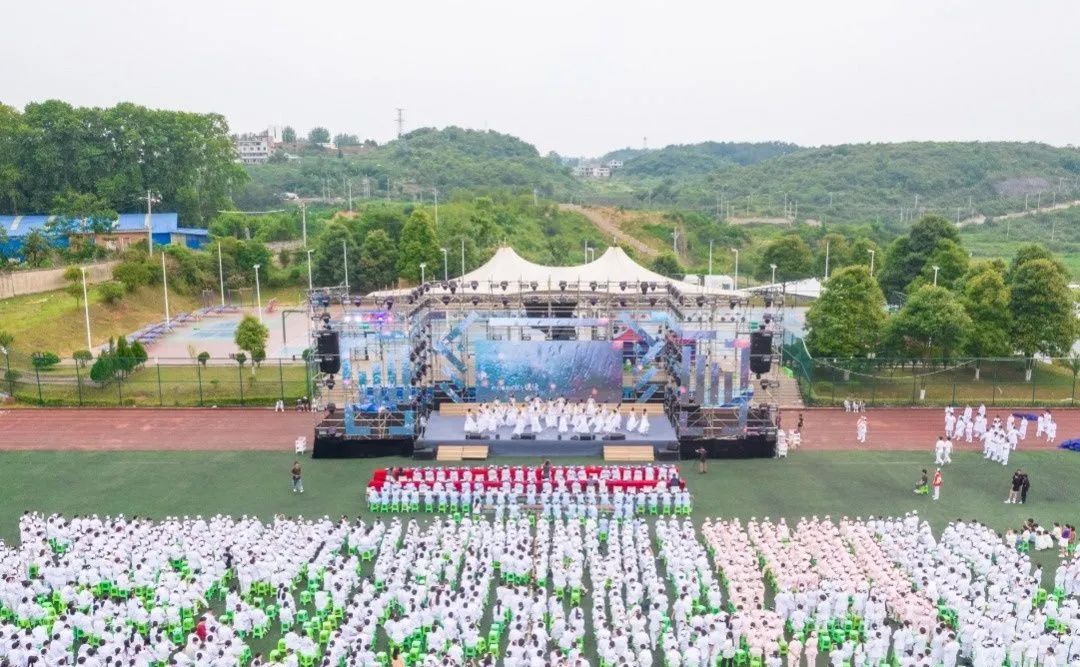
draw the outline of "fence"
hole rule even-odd
[[[875,406],[984,404],[988,406],[1076,406],[1078,377],[1066,359],[1045,359],[1030,361],[1023,358],[968,358],[943,360],[850,358],[846,359],[812,358],[800,338],[789,338],[784,345],[784,365],[798,382],[805,404],[826,406],[842,404],[846,400],[860,400]]]
[[[90,378],[90,364],[83,366],[68,360],[49,369],[35,369],[28,355],[13,353],[0,357],[0,363],[4,364],[0,393],[6,393],[20,403],[62,407],[129,407],[134,406],[157,407],[271,406],[279,399],[290,405],[303,396],[312,397],[312,369],[305,362],[288,359],[267,359],[254,369],[249,362],[242,366],[230,359],[215,359],[203,364],[191,359],[157,359],[100,384]]]
[[[68,284],[64,277],[64,273],[67,267],[20,271],[0,271],[0,299],[29,294],[59,289]],[[119,261],[109,261],[87,265],[87,283],[96,283],[111,279],[113,269]]]

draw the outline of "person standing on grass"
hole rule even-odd
[[[1020,503],[1025,505],[1030,486],[1030,481],[1029,474],[1025,472],[1022,472],[1022,478],[1020,490]]]
[[[703,474],[707,472],[707,449],[700,445],[695,451],[698,456],[698,470],[699,474]]]
[[[1023,482],[1023,474],[1021,469],[1017,469],[1012,476],[1010,484],[1010,490],[1004,504],[1014,504],[1018,502],[1021,489]]]
[[[302,479],[301,466],[299,462],[295,460],[291,469],[292,485],[292,489],[294,493],[298,492],[303,493],[304,491]]]
[[[933,500],[938,500],[940,496],[940,492],[943,481],[941,469],[937,468],[932,481],[931,485],[933,489]]]

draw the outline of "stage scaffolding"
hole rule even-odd
[[[769,391],[777,386],[778,357],[774,357],[771,371],[760,376],[749,372],[749,334],[763,326],[773,333],[775,356],[783,337],[785,298],[781,291],[734,296],[680,290],[669,284],[631,281],[569,282],[547,285],[517,281],[435,281],[388,296],[348,295],[342,287],[315,289],[310,296],[313,331],[325,326],[340,333],[342,374],[334,392],[347,407],[365,405],[369,411],[354,410],[355,431],[382,433],[377,411],[380,406],[396,415],[411,407],[414,424],[393,422],[396,435],[408,427],[422,428],[425,411],[442,402],[474,402],[476,373],[471,345],[478,340],[584,340],[609,341],[628,335],[624,385],[624,403],[665,401],[670,418],[682,437],[717,439],[775,430],[776,407]]]

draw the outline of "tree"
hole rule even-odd
[[[93,361],[93,354],[88,350],[78,350],[72,353],[72,357],[76,364],[80,368],[85,368],[88,362]]]
[[[80,305],[83,296],[82,283],[82,273],[79,267],[75,266],[69,266],[64,270],[63,277],[67,284],[64,288],[65,293],[74,298]]]
[[[652,262],[650,268],[655,272],[670,278],[680,277],[684,273],[683,268],[676,257],[671,252],[665,252],[658,255]]]
[[[52,214],[66,220],[78,221],[78,225],[71,231],[89,235],[91,245],[96,244],[96,236],[110,231],[117,218],[117,213],[106,200],[93,193],[82,193],[69,189],[55,198],[53,203]]]
[[[324,127],[318,126],[310,129],[308,136],[308,141],[313,144],[325,144],[330,142],[331,136],[329,130]]]
[[[904,293],[911,282],[924,271],[930,257],[942,240],[949,240],[959,245],[960,241],[958,231],[949,221],[939,216],[930,215],[922,218],[913,225],[909,234],[897,238],[888,248],[878,277],[883,291],[890,300]]]
[[[313,279],[316,285],[330,286],[345,284],[345,263],[346,247],[349,260],[349,279],[350,287],[359,285],[360,250],[351,231],[341,222],[331,222],[319,237],[312,257]]]
[[[817,356],[845,358],[864,355],[876,350],[886,323],[885,300],[878,283],[870,276],[868,267],[856,265],[835,271],[825,284],[823,294],[809,309],[806,316],[807,333],[806,343],[811,353]]]
[[[199,364],[205,368],[208,362],[211,357],[210,353],[206,351],[202,351],[198,353],[196,358]],[[291,129],[290,127],[286,129]]]
[[[118,303],[124,298],[125,292],[125,288],[124,284],[118,281],[108,281],[99,285],[97,289],[98,293],[103,301],[107,304],[114,305]]]
[[[975,380],[981,379],[981,358],[1007,356],[1013,351],[1009,336],[1010,327],[1009,316],[1010,293],[999,266],[989,262],[984,262],[973,268],[962,280],[961,303],[973,323],[965,346],[966,353],[976,357]]]
[[[148,360],[148,355],[144,347],[140,342],[136,340],[130,345],[130,353],[136,367],[143,366]]]
[[[247,314],[241,321],[235,332],[234,341],[238,348],[249,353],[255,363],[265,357],[265,349],[269,334],[268,328],[255,317]],[[253,363],[252,370],[253,375],[257,364]]]
[[[1026,244],[1018,248],[1009,267],[1007,276],[1007,280],[1011,281],[1012,277],[1016,272],[1019,266],[1029,261],[1037,259],[1043,259],[1048,260],[1055,264],[1062,273],[1068,274],[1066,267],[1048,250],[1042,245],[1035,243]]]
[[[34,352],[31,356],[31,362],[33,367],[38,370],[48,370],[60,362],[60,359],[58,355],[52,352]]]
[[[971,328],[971,320],[958,300],[948,289],[940,286],[924,285],[911,294],[900,311],[893,316],[889,322],[886,335],[886,347],[903,357],[929,358],[937,350],[943,358],[948,358],[952,352],[960,348],[966,340]]]
[[[934,280],[934,273],[933,266],[939,266],[937,285],[952,289],[957,281],[962,277],[966,271],[969,263],[968,255],[959,244],[949,239],[942,239],[928,258],[917,280],[910,285],[933,284]]]
[[[432,221],[425,211],[415,209],[403,227],[399,245],[398,268],[398,275],[416,282],[420,280],[422,272],[419,265],[424,262],[432,270],[427,272],[428,277],[436,275],[435,268],[440,263],[442,258]]]
[[[361,143],[357,135],[342,133],[334,136],[333,142],[336,148],[340,148],[350,146],[359,146]]]
[[[756,272],[758,278],[764,280],[771,280],[772,276],[771,264],[777,265],[776,276],[777,281],[787,281],[804,278],[811,274],[813,262],[813,255],[811,249],[803,239],[796,234],[789,234],[773,240],[766,245]]]
[[[392,240],[388,234],[381,229],[376,229],[367,233],[364,239],[359,263],[360,275],[360,284],[364,292],[381,288],[393,286],[396,280],[397,272],[397,251]]]
[[[1065,274],[1050,259],[1033,259],[1019,265],[1011,277],[1009,308],[1011,319],[1011,344],[1029,359],[1026,377],[1030,381],[1031,371],[1031,358],[1037,353],[1059,357],[1071,348],[1075,340],[1077,327],[1073,307],[1074,300]]]
[[[247,355],[242,352],[237,352],[233,357],[239,367],[243,367],[247,360]]]
[[[297,138],[296,132],[294,128],[290,126],[285,126],[282,132],[281,136],[282,142],[287,143],[295,143]]]
[[[52,252],[52,246],[47,237],[39,229],[34,229],[27,234],[23,239],[21,250],[24,260],[29,266],[36,267],[40,267],[45,264]]]

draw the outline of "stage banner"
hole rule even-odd
[[[599,341],[554,341],[532,342],[478,341],[475,345],[476,373],[476,399],[480,402],[509,399],[511,393],[518,402],[529,396],[551,398],[562,396],[569,400],[584,400],[590,397],[602,402],[620,402],[622,394],[621,346]]]

